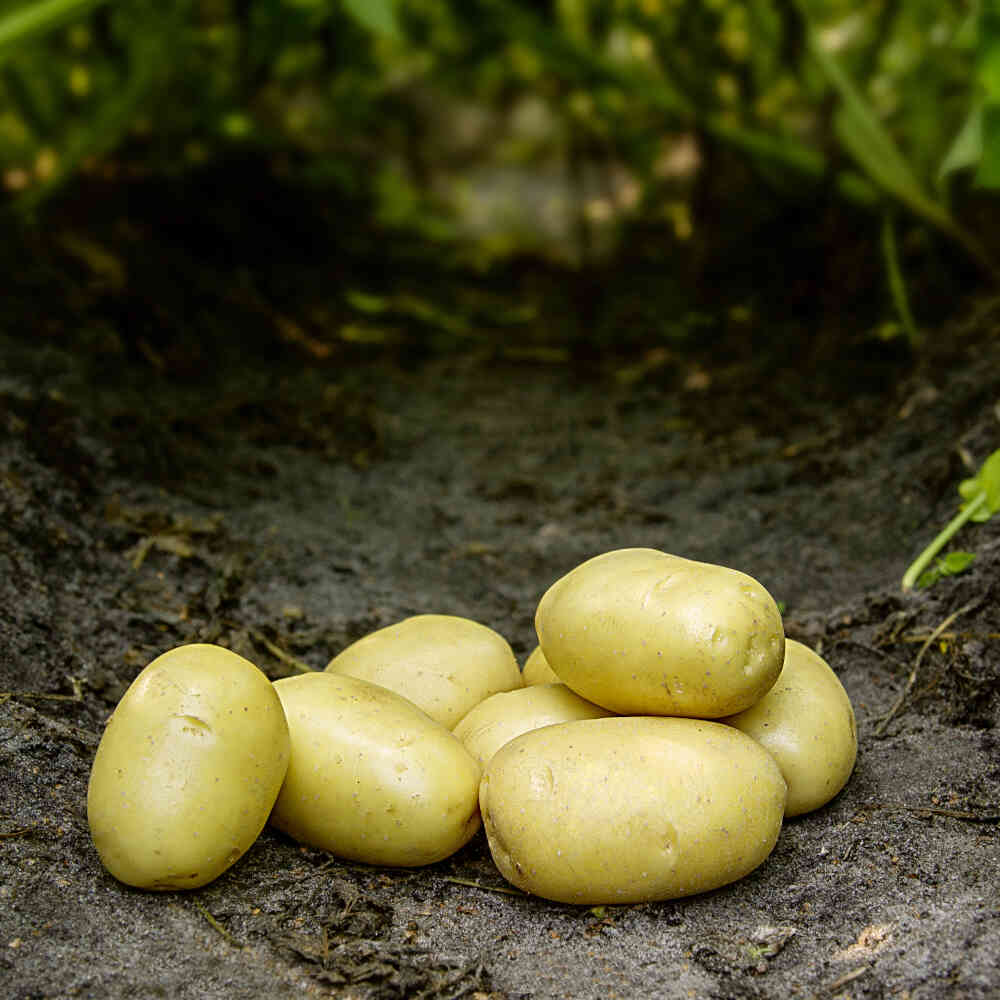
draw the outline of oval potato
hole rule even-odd
[[[523,682],[526,686],[553,683],[562,683],[548,663],[540,646],[536,646],[525,662],[522,671]]]
[[[288,731],[281,705],[268,678],[256,666],[230,650],[207,643],[176,647],[153,660],[127,689],[108,723],[99,744],[90,775],[87,804],[91,835],[104,866],[116,879],[140,888],[163,890],[197,888],[217,877],[245,853],[263,828],[285,774],[289,751]]]
[[[830,801],[845,785],[853,769],[857,753],[856,721],[850,700],[836,674],[818,654],[796,640],[787,640],[783,670],[776,684],[758,703],[740,713],[723,720],[755,739],[775,758],[788,784],[787,816],[794,816],[816,809]]]
[[[476,704],[495,693],[522,687],[521,674],[510,646],[502,636],[486,626],[468,619],[454,616],[428,614],[411,617],[359,639],[331,660],[326,671],[356,677],[395,691],[407,698],[438,722],[450,729]]]
[[[664,900],[706,891],[743,877],[763,862],[778,841],[787,787],[775,762],[760,745],[734,728],[714,722],[680,718],[632,717],[569,722],[528,732],[500,748],[487,767],[480,786],[480,806],[492,856],[503,876],[521,889],[555,901],[593,905]]]
[[[608,717],[611,713],[585,700],[561,683],[538,684],[513,691],[495,694],[481,702],[470,711],[452,731],[483,768],[495,753],[506,743],[525,732],[545,726],[577,720]]]
[[[282,679],[273,684],[288,719],[291,747],[289,768],[270,819],[272,824],[300,842],[319,847],[347,859],[378,865],[419,866],[443,859],[464,845],[480,827],[477,794],[481,770],[454,735],[402,696],[358,678],[319,672]]]
[[[560,679],[581,696],[618,714],[716,718],[734,714],[752,705],[770,689],[780,673],[784,652],[784,635],[780,612],[765,588],[746,574],[724,567],[693,561],[650,549],[614,550],[586,561],[552,585],[541,599],[536,616],[536,631],[547,662]]]

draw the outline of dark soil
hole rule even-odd
[[[431,285],[419,259],[320,247],[284,222],[257,218],[239,260],[227,218],[209,235],[158,225],[181,202],[165,197],[126,216],[112,198],[82,221],[64,206],[53,224],[7,240],[0,377],[0,990],[7,998],[214,998],[320,996],[375,998],[998,997],[1000,985],[1000,523],[966,526],[959,542],[977,554],[969,571],[905,596],[898,583],[908,563],[956,509],[955,484],[1000,444],[1000,305],[971,299],[917,357],[836,328],[854,321],[834,316],[814,335],[811,316],[721,324],[699,339],[611,346],[606,336],[578,348],[565,314],[563,279],[538,267],[510,271],[508,289],[447,272]],[[277,679],[302,662],[315,669],[360,635],[420,611],[467,615],[500,631],[523,659],[534,646],[533,611],[544,588],[580,561],[603,550],[638,544],[734,567],[756,576],[786,607],[786,633],[821,650],[848,689],[858,716],[861,753],[849,786],[823,810],[787,822],[774,854],[748,878],[713,893],[658,905],[574,908],[512,893],[494,869],[482,833],[452,859],[422,870],[380,870],[342,862],[266,829],[250,853],[213,884],[192,893],[146,893],[121,886],[104,871],[88,838],[86,780],[103,724],[131,679],[159,652],[188,641],[230,645]],[[416,292],[462,321],[447,328],[404,302],[361,337],[343,338],[346,289]],[[537,318],[508,329],[505,311],[528,298]]]

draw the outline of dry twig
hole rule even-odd
[[[250,634],[253,640],[260,643],[277,658],[300,673],[310,673],[314,672],[312,667],[288,653],[267,638],[263,633],[256,629],[251,629]]]
[[[210,912],[198,900],[193,900],[193,905],[201,914],[213,929],[217,932],[233,947],[242,948],[242,946]]]
[[[889,711],[880,721],[875,729],[875,736],[881,736],[888,724],[896,716],[915,686],[921,663],[926,652],[932,644],[955,620],[977,607],[981,602],[983,598],[979,597],[963,606],[944,619],[931,633],[925,640],[916,657],[905,688]]]
[[[475,880],[449,876],[441,876],[444,881],[454,884],[476,888],[484,891],[501,893],[510,895],[521,896],[527,895],[520,890],[508,887],[484,885]]]

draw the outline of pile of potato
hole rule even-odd
[[[765,588],[745,574],[647,549],[623,549],[588,560],[555,583],[543,596],[535,616],[539,645],[521,672],[506,640],[480,623],[444,615],[419,615],[366,636],[337,655],[324,670],[271,682],[252,663],[221,647],[196,644],[175,648],[151,662],[123,696],[102,737],[91,773],[87,809],[93,840],[104,865],[120,881],[147,889],[194,888],[213,880],[243,855],[268,821],[299,841],[375,865],[412,866],[433,863],[461,848],[483,824],[496,866],[511,884],[552,900],[591,904],[663,900],[708,890],[736,880],[757,867],[775,846],[784,817],[818,808],[844,787],[858,748],[851,702],[833,671],[811,650],[784,637],[779,610]]]

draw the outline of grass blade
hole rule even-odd
[[[109,0],[41,0],[41,2],[28,3],[13,11],[0,15],[0,61],[4,58],[9,48],[19,45],[33,36],[44,33],[67,22],[78,18],[91,9],[104,3]]]
[[[883,220],[882,233],[882,249],[887,271],[891,295],[899,318],[911,347],[915,350],[921,348],[923,341],[923,335],[916,325],[909,304],[905,281],[900,264],[894,224],[890,213],[886,213]]]

